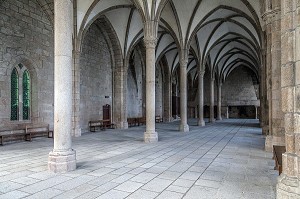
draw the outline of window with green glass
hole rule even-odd
[[[30,76],[28,70],[25,70],[23,74],[23,120],[29,120],[30,118],[30,100],[31,96],[30,83]]]
[[[17,68],[14,68],[11,75],[11,120],[18,120],[19,118],[19,84],[19,78],[18,73],[16,69]]]

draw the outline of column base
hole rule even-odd
[[[73,128],[72,136],[79,137],[81,137],[82,133],[82,132],[81,128],[75,128],[74,130]]]
[[[215,123],[217,121],[214,119],[215,118],[209,120],[210,123]]]
[[[189,132],[189,125],[185,124],[187,125],[184,125],[180,124],[179,130],[184,133],[187,132]]]
[[[221,116],[216,118],[218,119],[216,120],[221,120],[219,121],[223,120]]]
[[[265,151],[270,152],[274,151],[273,150],[273,145],[277,145],[284,146],[285,144],[285,136],[274,136],[268,135],[265,140]]]
[[[202,120],[198,120],[198,126],[203,126],[201,127],[205,126],[205,121],[204,120],[200,121]]]
[[[282,173],[278,179],[278,182],[276,188],[276,197],[277,199],[294,198],[300,198],[300,183],[299,179],[295,177],[295,178],[288,177],[287,175],[283,174]]]
[[[162,119],[164,120],[162,121],[167,122],[172,122],[173,121],[173,117],[166,117]]]
[[[53,172],[56,173],[63,173],[75,170],[76,168],[76,154],[75,150],[71,149],[70,151],[54,151],[54,150],[49,153],[48,162],[48,170]]]
[[[262,127],[262,134],[264,135],[268,135],[269,133],[269,127],[270,126],[266,125]]]
[[[116,124],[116,128],[119,129],[128,129],[128,122],[127,121],[125,122],[117,122]]]
[[[154,131],[155,132],[145,132],[144,135],[144,142],[147,143],[153,143],[158,142],[158,133]]]

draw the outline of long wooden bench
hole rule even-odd
[[[155,122],[158,123],[163,122],[163,120],[161,116],[160,115],[156,115],[158,116],[155,116]]]
[[[95,132],[97,127],[98,127],[102,130],[104,128],[103,124],[103,120],[95,120],[93,121],[89,121],[89,128],[90,132]]]
[[[146,123],[146,118],[144,117],[135,117],[133,118],[127,118],[128,125],[129,127],[136,126],[145,125]]]
[[[137,118],[127,118],[128,126],[130,127],[138,125],[137,124]]]
[[[96,128],[100,128],[100,130],[106,130],[108,128],[114,128],[115,124],[114,126],[114,123],[111,123],[111,120],[95,120],[93,121],[89,121],[89,129],[91,132],[95,132],[96,130]]]
[[[138,126],[142,125],[146,125],[146,118],[145,117],[141,117],[139,118],[138,119]]]
[[[6,141],[6,138],[10,138],[11,141],[13,137],[15,139],[19,138],[22,138],[22,140],[26,140],[26,136],[25,131],[24,129],[12,129],[8,130],[1,130],[0,133],[0,143],[3,147],[4,138]]]
[[[273,158],[275,161],[275,165],[274,169],[279,171],[279,176],[282,172],[282,154],[286,152],[286,150],[285,146],[281,146],[273,145]]]
[[[48,138],[53,138],[53,131],[49,129],[49,124],[36,124],[32,125],[26,125],[25,130],[25,140],[28,141],[32,141],[32,137],[35,137],[47,135]]]
[[[104,130],[108,128],[110,128],[114,129],[114,123],[111,123],[111,120],[107,119],[109,120],[103,120],[103,126]]]

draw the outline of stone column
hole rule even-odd
[[[72,136],[78,137],[81,136],[80,117],[80,64],[79,66],[80,51],[78,51],[74,50],[73,53],[74,62],[73,74],[73,112],[72,125],[73,129],[72,132]]]
[[[199,113],[198,126],[205,126],[204,115],[204,78],[205,70],[199,68],[198,85],[198,99],[199,109],[198,111]]]
[[[211,78],[210,91],[210,117],[209,121],[212,123],[216,122],[215,121],[214,114],[214,84],[215,80],[212,76]]]
[[[259,107],[255,106],[255,119],[258,119],[258,108]]]
[[[180,113],[181,121],[180,126],[179,128],[181,132],[189,132],[189,127],[187,123],[187,72],[188,54],[188,50],[184,49],[181,49],[180,56]]]
[[[76,154],[72,147],[72,141],[71,137],[72,129],[72,61],[72,54],[73,12],[73,0],[54,0],[55,24],[54,23],[55,37],[55,50],[54,89],[54,149],[50,152],[48,162],[48,170],[55,172],[66,172],[76,169]]]
[[[126,63],[119,61],[122,63],[116,63],[120,66],[117,66],[114,72],[114,100],[113,107],[114,121],[116,125],[117,128],[122,129],[128,129],[127,114],[127,98],[126,94],[127,90],[127,67],[128,67]]]
[[[286,198],[300,198],[300,108],[299,104],[300,88],[300,44],[299,40],[300,36],[300,30],[299,11],[300,5],[298,0],[289,0],[291,1],[282,0],[281,13],[282,22],[281,23],[281,37],[282,41],[281,44],[281,84],[282,104],[282,108],[284,115],[286,149],[286,151],[282,156],[283,166],[283,171],[278,179],[277,190],[277,199]]]
[[[144,40],[146,51],[146,131],[144,134],[144,141],[148,143],[153,142],[157,142],[158,140],[158,135],[156,131],[155,130],[155,61],[156,63],[155,56],[155,51],[157,40],[157,29],[158,23],[154,21],[148,21],[145,23],[144,32]]]
[[[171,76],[170,78],[169,74],[166,74],[167,77],[165,78],[164,85],[164,114],[163,118],[164,122],[171,122],[172,120],[172,104],[171,100],[172,96],[172,87]]]
[[[221,97],[222,92],[221,94],[222,88],[222,83],[219,83],[218,88],[218,94],[217,98],[218,97],[217,112],[217,120],[222,120],[222,95]]]
[[[226,119],[229,119],[229,107],[227,105],[226,110]]]
[[[267,48],[269,51],[267,62],[268,70],[269,71],[268,75],[269,82],[268,80],[269,112],[269,130],[267,134],[265,146],[266,151],[273,151],[273,145],[285,145],[284,132],[284,122],[283,114],[282,110],[277,107],[281,107],[281,79],[280,81],[281,73],[281,11],[279,6],[273,8],[273,10],[267,10],[264,15],[264,19],[267,25],[267,33],[268,37],[267,42]]]

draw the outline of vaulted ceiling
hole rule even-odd
[[[212,75],[219,81],[224,81],[226,78],[236,67],[243,66],[250,68],[258,78],[261,64],[261,49],[263,44],[262,31],[261,8],[264,1],[260,0],[190,0],[186,1],[180,0],[77,0],[76,6],[77,10],[76,16],[77,36],[81,39],[85,32],[94,21],[101,16],[105,16],[115,31],[121,47],[124,58],[128,57],[134,47],[143,37],[143,22],[147,20],[155,20],[159,22],[158,40],[156,52],[156,56],[157,62],[165,56],[171,72],[175,71],[179,64],[179,49],[189,49],[189,53],[188,71],[196,77],[198,67],[204,69]],[[53,12],[53,0],[38,0],[50,17]]]

